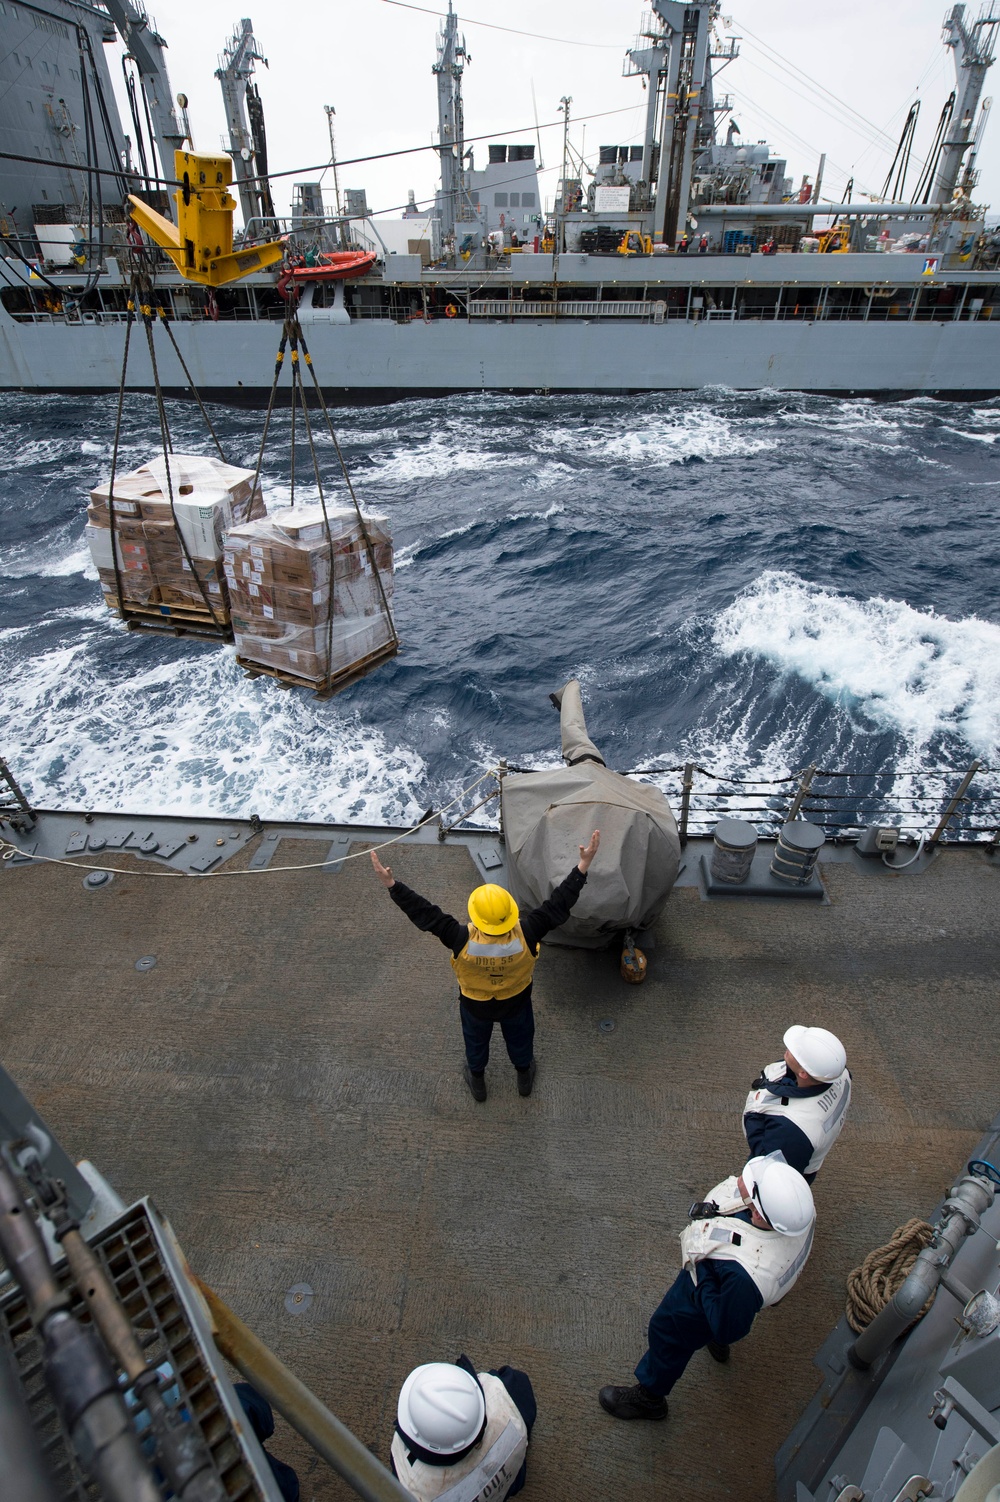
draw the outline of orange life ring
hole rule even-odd
[[[449,303],[446,307],[445,312],[447,318],[455,318],[458,314],[458,309],[454,303]]]

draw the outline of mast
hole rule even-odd
[[[948,136],[943,145],[932,198],[939,203],[948,203],[955,197],[963,156],[973,143],[975,118],[987,71],[994,61],[994,49],[1000,18],[986,12],[970,26],[965,25],[965,4],[956,4],[944,20],[944,43],[953,49],[957,80],[957,102]]]
[[[466,49],[464,37],[458,34],[458,23],[450,0],[448,14],[438,37],[437,60],[432,69],[437,79],[439,144],[437,148],[441,164],[441,234],[446,238],[454,236],[456,222],[468,213],[471,217],[474,213],[465,184],[464,155],[464,116],[461,82],[465,61],[471,61]]]
[[[684,231],[687,220],[695,158],[716,140],[711,41],[712,26],[719,9],[719,0],[653,0],[653,8],[661,26],[644,31],[628,54],[625,75],[644,74],[649,78],[641,176],[648,184],[656,184],[652,229],[669,245]],[[732,43],[722,55],[727,61],[737,54]]]
[[[255,39],[251,20],[244,17],[228,43],[215,74],[221,85],[229,133],[229,153],[233,159],[235,176],[245,226],[249,228],[252,222],[259,231],[275,216],[268,182],[259,180],[267,169],[262,107],[256,87],[252,82],[255,62],[267,63]]]
[[[707,108],[714,138],[709,51],[711,24],[718,7],[717,0],[691,0],[685,4],[674,0],[653,0],[654,10],[661,19],[669,49],[665,83],[665,96],[654,222],[666,243],[671,245],[686,227],[696,141],[703,131],[702,112]]]

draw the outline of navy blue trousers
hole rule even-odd
[[[270,1454],[264,1447],[266,1441],[273,1436],[275,1426],[272,1409],[267,1400],[249,1382],[234,1383],[234,1390],[264,1451],[284,1502],[299,1502],[300,1488],[297,1475],[293,1468]]]
[[[533,1058],[534,1021],[532,1004],[529,999],[517,1013],[499,1023],[510,1059],[516,1069],[527,1069]],[[480,1020],[473,1015],[463,999],[460,1003],[460,1014],[468,1064],[471,1071],[478,1074],[484,1072],[489,1059],[490,1041],[495,1023],[491,1020]]]
[[[683,1373],[692,1355],[716,1338],[696,1298],[696,1290],[689,1273],[682,1270],[650,1319],[648,1334],[648,1349],[635,1370],[635,1376],[642,1386],[661,1396],[665,1396]]]

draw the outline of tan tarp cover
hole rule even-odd
[[[641,929],[652,923],[661,912],[679,869],[680,847],[675,820],[666,800],[657,788],[633,781],[590,758],[562,769],[508,775],[503,781],[502,807],[511,891],[522,908],[532,908],[547,898],[580,857],[578,847],[587,843],[595,827],[601,830],[601,843],[584,888],[568,922],[549,936],[550,943],[596,948],[626,928]],[[572,761],[581,756],[600,757],[586,733],[578,685],[573,680],[562,693],[563,756]]]

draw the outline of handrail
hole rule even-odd
[[[849,839],[869,825],[881,822],[898,826],[902,835],[922,836],[928,850],[942,842],[984,845],[991,853],[1000,843],[1000,788],[981,783],[971,792],[974,778],[999,772],[976,760],[965,772],[955,768],[848,771],[810,766],[782,777],[765,779],[718,772],[692,761],[670,766],[643,766],[627,770],[623,775],[650,780],[668,779],[662,789],[676,803],[682,844],[691,834],[707,833],[721,817],[740,817],[773,833],[786,821],[805,816],[825,828],[831,839]],[[878,785],[920,778],[927,786],[904,792],[881,792]],[[830,792],[820,785],[830,779],[841,789],[846,781],[867,784],[864,789]],[[534,769],[510,766],[511,773],[526,773]],[[945,832],[954,819],[958,824],[951,834]]]
[[[192,1281],[205,1300],[213,1323],[213,1336],[220,1352],[237,1368],[284,1418],[365,1502],[412,1502],[410,1495],[347,1427],[270,1351],[209,1286],[192,1273]]]

